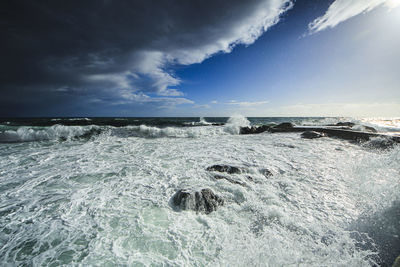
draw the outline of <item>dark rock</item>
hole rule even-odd
[[[212,165],[214,166],[207,167],[207,169],[205,170],[210,171],[225,172],[231,174],[237,174],[241,173],[241,169],[237,167],[226,165]]]
[[[247,175],[246,178],[250,181],[254,181],[254,180],[251,176]]]
[[[340,126],[351,127],[355,126],[355,123],[349,122],[339,122],[335,124],[330,124],[326,126]]]
[[[272,127],[265,125],[261,125],[263,126],[257,126],[245,127],[241,127],[240,130],[240,134],[256,134],[264,132],[269,130]]]
[[[266,169],[261,169],[260,172],[262,174],[267,178],[271,176],[273,176],[273,174],[270,170]]]
[[[225,180],[231,183],[236,184],[243,186],[246,186],[246,184],[242,182],[226,176],[222,175],[214,175],[214,178],[218,180],[224,179]]]
[[[392,139],[388,137],[387,138],[383,137],[375,137],[377,138],[372,138],[367,142],[363,144],[364,146],[368,148],[379,149],[389,149],[394,147],[395,143],[396,142]]]
[[[309,139],[313,139],[327,136],[323,133],[314,131],[306,131],[302,133],[301,136],[303,138]]]
[[[283,122],[285,123],[281,123],[273,127],[275,129],[290,129],[294,127],[295,125],[293,123],[287,122]]]
[[[193,210],[197,212],[202,212],[208,214],[216,210],[220,206],[224,204],[224,200],[213,192],[211,189],[206,188],[199,191],[195,191],[191,189],[181,189],[175,193],[172,199],[174,205],[182,210]]]
[[[365,131],[375,133],[377,133],[377,130],[375,128],[368,126],[363,126],[365,129]]]
[[[252,127],[241,127],[240,130],[240,134],[253,134],[255,133],[255,129],[254,126]]]

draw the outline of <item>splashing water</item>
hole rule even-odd
[[[247,118],[241,115],[232,115],[228,120],[226,125],[225,126],[225,130],[230,133],[233,134],[239,134],[241,126],[242,127],[250,126],[250,123]]]
[[[70,137],[61,141],[57,138],[17,139],[24,142],[0,143],[0,263],[5,266],[75,265],[87,266],[110,265],[147,266],[151,265],[180,266],[201,266],[210,265],[233,266],[358,266],[391,265],[399,247],[399,224],[398,205],[400,198],[399,164],[400,149],[376,150],[341,140],[329,138],[307,140],[300,138],[300,133],[238,135],[238,126],[249,126],[249,120],[239,115],[228,120],[225,126],[173,127],[134,126],[118,127],[100,126],[101,133],[82,138],[75,138],[99,126],[71,126],[38,128],[25,126],[39,133],[58,132],[52,136]],[[189,188],[209,188],[225,199],[225,205],[209,215],[187,211],[177,212],[170,204],[170,199],[178,189]],[[241,183],[233,183],[225,179],[217,179],[205,169],[215,163],[241,167],[244,172],[227,176]],[[8,126],[0,131],[19,131]],[[273,176],[264,176],[265,168],[271,172]]]

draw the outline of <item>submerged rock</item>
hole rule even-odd
[[[197,191],[190,189],[181,189],[175,193],[175,194],[172,198],[173,204],[178,207],[182,210],[193,210],[197,212],[202,212],[208,214],[216,210],[220,206],[224,204],[224,200],[213,192],[210,188],[206,188],[199,191]]]
[[[205,170],[210,171],[225,172],[231,174],[238,174],[242,172],[240,168],[234,166],[224,165],[212,165],[214,166],[207,167],[207,169]]]
[[[245,183],[234,179],[227,176],[221,175],[214,175],[214,178],[218,180],[222,180],[223,179],[231,183],[240,185],[242,186],[246,186],[246,184]],[[251,176],[250,178],[252,179]]]
[[[374,137],[376,138],[371,138],[368,142],[364,143],[364,147],[375,149],[389,149],[394,147],[396,143],[395,142],[394,140],[389,137]]]
[[[324,137],[327,135],[324,133],[313,131],[306,131],[301,134],[301,136],[302,138],[311,139],[319,138]]]
[[[267,178],[271,176],[273,176],[273,174],[270,170],[266,169],[261,169],[260,172],[262,174]]]

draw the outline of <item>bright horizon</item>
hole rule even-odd
[[[255,0],[244,4],[240,2],[203,2],[199,4],[164,5],[140,4],[134,1],[127,4],[95,1],[78,7],[81,12],[75,12],[76,4],[35,4],[28,1],[9,4],[2,19],[3,42],[2,47],[0,117],[228,117],[235,114],[252,117],[400,117],[400,78],[398,64],[400,60],[400,36],[398,32],[400,25],[400,2],[395,0],[349,1],[342,0],[324,1]]]

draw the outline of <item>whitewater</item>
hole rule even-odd
[[[364,130],[366,126],[373,127],[380,133],[397,136],[400,131],[400,120],[395,118],[386,119],[374,118],[249,118],[234,116],[230,118],[135,119],[123,118],[104,119],[84,118],[57,118],[30,120],[5,119],[0,122],[0,265],[7,266],[295,266],[390,266],[400,252],[400,145],[385,149],[376,149],[366,144],[325,137],[312,140],[301,138],[299,133],[265,133],[250,135],[240,135],[240,127],[244,126],[290,122],[304,126],[325,125],[342,121],[353,121],[355,130]],[[209,214],[174,209],[171,197],[182,188],[202,189],[209,188],[224,199],[224,205]],[[242,173],[228,175],[229,179],[217,179],[206,169],[216,163],[243,168]],[[269,171],[273,175],[265,175],[265,170]]]

